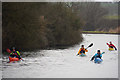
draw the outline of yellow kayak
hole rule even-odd
[[[109,51],[113,51],[115,49],[113,48],[109,48]]]

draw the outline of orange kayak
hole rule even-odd
[[[13,58],[9,56],[9,62],[15,61],[19,61],[21,59],[17,58]]]

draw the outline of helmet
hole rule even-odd
[[[15,49],[15,47],[11,48],[14,49]]]
[[[96,51],[99,52],[100,52],[100,50]]]
[[[84,47],[84,45],[81,45],[81,47]]]
[[[112,44],[111,40],[110,43],[111,44]]]

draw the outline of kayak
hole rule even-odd
[[[83,53],[81,53],[81,54],[79,55],[83,57],[87,55]]]
[[[21,59],[17,58],[13,58],[9,56],[9,62],[19,61]]]
[[[108,50],[110,51],[114,51],[114,48],[109,48]]]
[[[99,58],[95,58],[94,63],[96,63],[100,64],[103,60]]]

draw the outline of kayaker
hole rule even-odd
[[[101,53],[99,49],[96,54],[92,57],[90,61],[92,61],[97,58],[101,58],[100,59],[102,58],[102,54],[106,53],[105,52]]]
[[[84,48],[84,45],[81,45],[81,48],[79,50],[77,55],[81,55],[82,53],[85,54],[85,52],[88,52],[88,50]]]
[[[20,59],[21,59],[20,54],[20,52],[15,50],[15,47],[13,47],[12,56],[16,57]]]
[[[116,51],[118,49],[113,45],[111,41],[110,40],[110,44],[106,43],[109,47],[109,50],[115,50],[113,49],[114,47]]]

